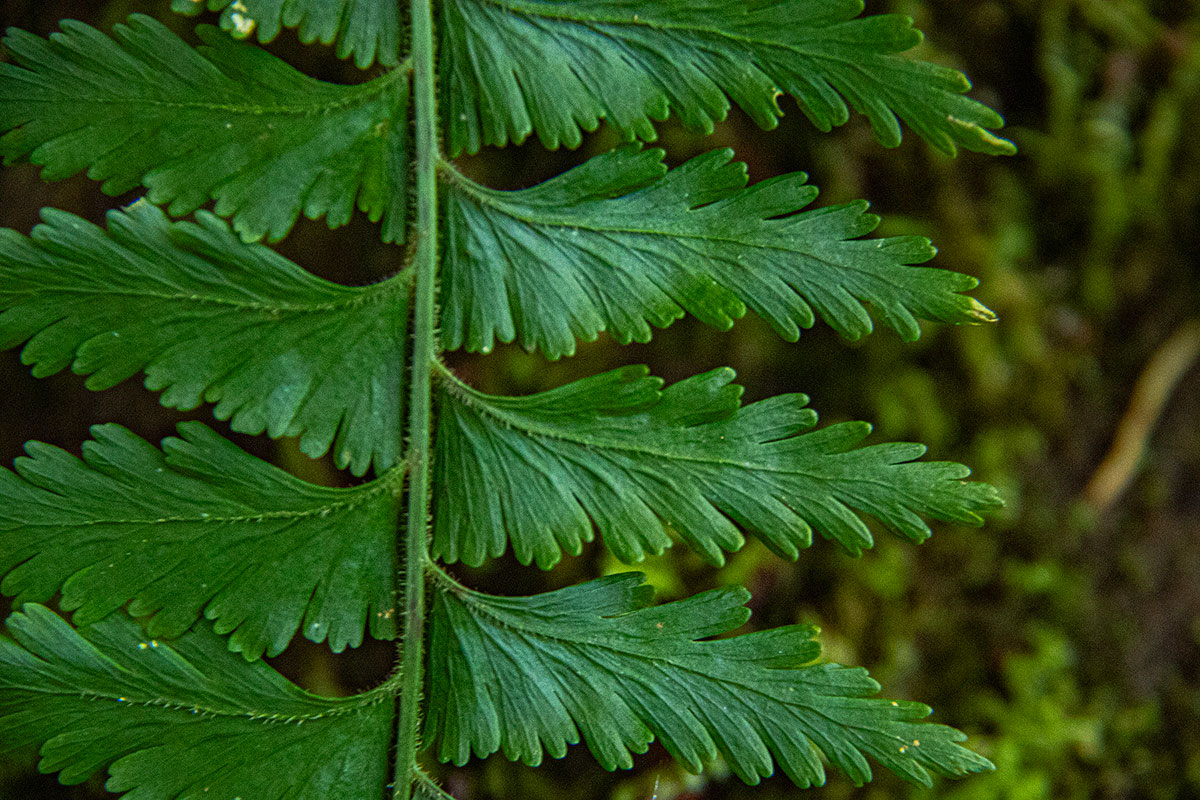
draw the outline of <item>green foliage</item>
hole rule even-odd
[[[137,623],[115,614],[78,631],[43,606],[30,604],[6,622],[13,639],[0,638],[0,747],[5,750],[43,741],[41,769],[59,772],[62,781],[75,784],[107,765],[110,773],[106,788],[131,800],[183,797],[286,797],[298,800],[352,800],[382,796],[391,710],[387,692],[375,692],[344,700],[317,697],[296,688],[263,663],[247,663],[226,649],[224,640],[203,625],[171,643],[146,638]]]
[[[397,515],[400,469],[373,484],[349,490],[312,486],[250,456],[197,422],[180,425],[181,438],[165,440],[162,452],[117,425],[96,426],[80,460],[36,441],[27,445],[29,457],[17,461],[19,476],[0,471],[0,573],[6,574],[2,589],[22,601],[46,602],[61,590],[60,607],[75,611],[75,623],[87,625],[105,618],[128,603],[131,614],[144,618],[148,635],[173,638],[187,631],[203,612],[220,634],[229,634],[229,647],[251,658],[280,653],[298,630],[315,642],[327,640],[335,651],[360,644],[365,621],[378,638],[395,636],[390,580],[393,568],[388,527]]]
[[[734,101],[762,126],[774,126],[785,91],[823,131],[861,110],[885,146],[899,143],[901,119],[938,149],[1010,153],[995,112],[966,97],[961,74],[900,55],[921,39],[904,17],[866,16],[853,0],[708,0],[692,3],[449,0],[439,5],[437,54],[430,0],[413,0],[403,61],[398,5],[378,0],[188,0],[177,11],[221,11],[225,29],[268,42],[285,25],[385,73],[353,87],[318,83],[267,52],[203,26],[195,49],[149,18],[134,16],[110,38],[79,22],[46,40],[15,31],[6,39],[16,63],[0,65],[0,146],[6,159],[42,163],[47,180],[85,171],[114,194],[144,184],[149,198],[110,215],[107,231],[52,208],[31,235],[0,233],[0,346],[17,347],[39,377],[70,368],[99,391],[142,372],[165,406],[190,409],[206,402],[237,431],[299,437],[302,451],[376,480],[346,490],[311,485],[258,460],[196,422],[157,449],[121,426],[98,426],[81,459],[36,441],[0,481],[0,588],[19,605],[0,641],[0,739],[6,748],[41,747],[42,767],[71,783],[107,768],[109,790],[135,800],[380,798],[393,748],[392,797],[449,797],[417,764],[422,750],[457,764],[496,752],[533,764],[583,738],[604,768],[626,767],[656,739],[688,770],[720,758],[751,785],[781,768],[799,787],[825,782],[823,758],[861,784],[875,762],[915,783],[992,768],[919,703],[885,700],[865,670],[820,662],[814,627],[790,626],[719,639],[747,621],[746,590],[729,588],[655,607],[636,573],[524,598],[493,597],[462,587],[437,562],[478,564],[512,547],[520,561],[549,567],[599,532],[615,557],[634,561],[682,539],[715,565],[753,534],[792,560],[817,532],[856,555],[874,543],[864,515],[916,543],[931,535],[923,516],[976,525],[999,498],[958,463],[921,462],[922,444],[862,444],[870,425],[848,422],[819,429],[803,395],[785,395],[742,406],[732,370],[715,370],[666,387],[639,368],[624,368],[522,398],[488,395],[463,383],[440,358],[441,346],[488,351],[499,338],[557,358],[606,329],[624,344],[688,312],[722,329],[752,308],[789,341],[820,317],[850,339],[872,331],[868,306],[907,341],[919,336],[918,318],[961,323],[994,319],[967,291],[975,279],[922,266],[934,253],[924,238],[862,239],[879,224],[861,202],[807,212],[817,193],[799,173],[747,187],[745,169],[719,150],[665,172],[661,153],[627,145],[535,188],[502,193],[467,180],[446,157],[539,134],[545,143],[574,145],[603,118],[624,138],[653,139],[653,120],[675,112],[686,125],[709,132]],[[368,288],[332,285],[254,241],[285,237],[301,214],[343,225],[357,205],[395,248],[396,276]],[[297,633],[340,652],[365,634],[398,641],[399,667],[381,686],[338,701],[301,692],[258,659],[280,653]],[[56,602],[76,627],[38,603]]]
[[[27,341],[21,357],[41,377],[68,368],[88,376],[89,389],[106,389],[144,369],[148,388],[162,391],[162,404],[187,410],[206,402],[215,403],[214,414],[244,433],[301,437],[301,449],[316,457],[332,448],[338,465],[363,475],[372,461],[382,470],[398,461],[396,430],[403,416],[401,384],[406,343],[407,293],[402,279],[364,289],[344,287],[319,279],[265,247],[243,245],[221,221],[201,211],[197,223],[171,223],[154,207],[141,202],[126,210],[110,212],[108,233],[68,213],[49,208],[30,239],[9,230],[0,231],[0,345],[10,347]]]
[[[774,773],[774,759],[799,787],[824,784],[821,753],[858,784],[871,779],[865,754],[914,781],[929,785],[928,768],[947,775],[989,769],[987,760],[955,744],[965,735],[942,725],[916,724],[931,711],[923,705],[871,698],[880,688],[863,670],[828,664],[804,666],[820,655],[812,626],[793,626],[712,641],[696,641],[731,631],[747,622],[749,593],[739,588],[714,590],[683,601],[650,607],[651,594],[640,573],[628,573],[534,597],[512,598],[491,597],[456,586],[437,593],[431,637],[431,704],[426,729],[441,758],[463,765],[472,752],[483,757],[502,748],[508,757],[538,765],[544,749],[557,758],[581,735],[599,762],[608,769],[632,766],[630,754],[643,752],[657,738],[673,757],[697,772],[720,752],[735,774],[751,785]]]
[[[319,42],[328,45],[337,42],[336,53],[341,59],[353,55],[358,68],[368,68],[376,59],[385,66],[397,65],[400,46],[400,23],[399,4],[390,0],[172,0],[173,11],[191,15],[199,14],[206,8],[211,11],[225,10],[221,17],[221,27],[237,37],[245,37],[256,31],[259,42],[271,42],[283,27],[296,28],[303,43]]]
[[[443,326],[447,347],[489,352],[495,339],[544,351],[551,359],[575,353],[575,339],[592,340],[605,329],[620,343],[650,340],[650,323],[664,328],[686,312],[725,330],[750,307],[790,342],[815,323],[814,307],[831,326],[852,340],[872,331],[872,321],[863,304],[868,303],[908,341],[920,337],[916,316],[952,322],[986,322],[995,318],[976,301],[959,293],[976,287],[975,279],[948,271],[907,266],[928,261],[936,253],[927,240],[916,237],[862,240],[880,221],[859,203],[795,214],[817,197],[801,172],[746,187],[745,165],[729,162],[731,151],[713,151],[666,174],[661,152],[621,148],[530,189],[512,192],[493,191],[455,175],[447,197],[447,270]]]
[[[115,29],[116,42],[85,25],[64,20],[63,32],[46,41],[15,29],[3,42],[22,68],[0,63],[0,129],[9,131],[0,141],[0,153],[7,162],[24,157],[44,166],[43,179],[62,179],[85,169],[110,194],[122,194],[144,183],[150,202],[167,205],[173,215],[189,214],[214,199],[217,214],[232,218],[234,227],[245,240],[283,239],[301,212],[313,219],[325,216],[332,228],[348,222],[355,204],[374,221],[382,219],[385,242],[403,238],[407,197],[407,88],[401,69],[359,86],[336,86],[311,79],[258,48],[238,44],[208,25],[197,30],[205,46],[195,50],[154,20],[137,16]]]
[[[995,154],[1015,152],[1012,144],[987,132],[1003,124],[998,114],[961,94],[971,86],[960,72],[897,56],[922,41],[909,19],[896,15],[860,16],[863,0],[701,0],[685,3],[648,3],[640,0],[446,0],[441,46],[449,67],[442,72],[450,154],[523,140],[534,130],[547,147],[579,146],[582,130],[594,130],[602,118],[627,138],[655,139],[653,121],[675,113],[686,126],[708,133],[727,115],[730,98],[763,128],[774,127],[780,114],[779,93],[791,94],[811,121],[824,132],[849,120],[849,105],[867,116],[880,143],[894,147],[901,141],[900,119],[942,151],[954,154],[957,146]]]
[[[734,521],[757,535],[778,555],[791,559],[811,543],[813,528],[855,555],[872,546],[872,534],[854,511],[869,512],[899,534],[919,543],[931,534],[917,512],[968,524],[982,524],[978,512],[999,504],[991,486],[962,482],[970,471],[958,464],[916,462],[926,449],[918,444],[889,444],[855,449],[871,428],[865,423],[843,423],[812,432],[817,420],[804,395],[783,395],[740,408],[741,387],[731,383],[733,372],[725,368],[682,381],[665,389],[641,367],[628,367],[528,397],[494,397],[447,379],[438,430],[437,476],[445,491],[437,500],[433,553],[448,561],[476,565],[503,554],[508,534],[518,561],[550,568],[565,551],[576,556],[596,525],[609,549],[623,561],[639,561],[648,553],[661,554],[677,534],[714,566],[724,563],[723,551],[738,551],[745,542]]]

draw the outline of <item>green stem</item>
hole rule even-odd
[[[429,564],[427,527],[430,505],[430,480],[432,373],[437,358],[436,312],[436,290],[438,214],[436,171],[439,155],[436,103],[434,40],[431,0],[411,0],[413,79],[416,120],[417,251],[414,266],[416,274],[409,438],[410,479],[404,551],[405,559],[403,628],[401,642],[401,687],[393,800],[411,800],[419,741],[419,712],[423,683],[426,572]]]

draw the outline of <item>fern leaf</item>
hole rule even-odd
[[[123,211],[109,212],[107,232],[65,212],[47,209],[30,239],[10,230],[0,230],[0,349],[28,342],[21,356],[39,378],[67,368],[89,376],[88,387],[104,390],[144,369],[148,388],[163,391],[162,404],[186,410],[213,401],[217,418],[230,419],[237,432],[301,437],[301,449],[315,458],[333,447],[337,464],[361,476],[372,462],[381,470],[397,462],[402,372],[406,347],[407,285],[400,279],[371,288],[342,287],[315,277],[262,245],[244,245],[220,219],[202,212],[197,223],[172,223],[155,207],[141,202]]]
[[[415,775],[414,796],[420,800],[455,800],[455,798],[443,789],[421,769],[418,768],[414,770]]]
[[[322,698],[302,691],[262,663],[247,663],[226,651],[222,640],[203,625],[172,643],[146,638],[136,624],[119,614],[77,631],[43,606],[30,605],[7,620],[12,639],[0,635],[0,751],[40,743],[43,772],[59,771],[62,783],[78,783],[107,766],[110,775],[105,788],[130,800],[172,800],[176,798],[271,798],[275,800],[359,800],[383,795],[393,705],[385,692],[344,699]]]
[[[235,37],[246,38],[256,32],[258,40],[264,43],[272,41],[283,27],[296,28],[301,41],[307,44],[317,41],[326,45],[337,43],[337,56],[342,59],[353,55],[357,66],[365,69],[377,60],[381,64],[391,66],[398,62],[400,24],[398,3],[393,0],[206,0],[172,0],[172,10],[183,14],[196,15],[204,10],[223,11],[220,24]]]
[[[746,187],[745,164],[730,162],[731,150],[713,151],[667,173],[659,150],[641,152],[635,147],[612,151],[545,183],[520,191],[495,191],[454,175],[447,196],[447,263],[443,271],[446,347],[489,351],[495,339],[508,342],[519,336],[523,347],[543,350],[551,359],[574,353],[576,339],[591,340],[606,329],[621,343],[650,340],[651,324],[663,328],[687,312],[716,327],[727,328],[750,307],[790,342],[815,321],[814,309],[842,334],[854,340],[873,330],[864,303],[871,303],[885,322],[909,341],[921,335],[916,316],[952,322],[993,321],[992,313],[964,293],[977,285],[975,278],[944,270],[909,266],[927,261],[936,253],[927,240],[916,236],[860,240],[880,222],[861,202],[797,213],[816,199],[817,191],[800,172]]]
[[[747,621],[749,593],[740,587],[714,590],[683,601],[647,608],[651,593],[639,573],[628,573],[533,597],[497,598],[456,587],[439,592],[434,603],[426,737],[442,760],[465,764],[472,751],[481,758],[501,749],[508,758],[538,765],[545,751],[558,758],[581,737],[605,769],[632,767],[631,753],[642,753],[654,738],[692,772],[721,754],[735,774],[751,785],[774,773],[774,761],[801,788],[825,783],[820,753],[858,784],[872,779],[866,755],[910,781],[930,785],[930,771],[953,776],[992,768],[990,761],[956,744],[966,736],[950,727],[920,722],[931,710],[920,703],[890,701],[874,697],[881,687],[862,670],[831,664],[805,666],[820,654],[813,627],[798,625],[712,641],[696,641],[727,632]]]
[[[617,557],[629,563],[669,547],[674,531],[714,565],[744,543],[735,522],[759,536],[775,553],[792,560],[811,543],[813,528],[855,555],[873,544],[871,534],[858,513],[868,513],[905,538],[922,542],[931,532],[918,514],[973,525],[981,524],[980,512],[999,503],[994,488],[964,481],[970,470],[949,462],[913,462],[926,448],[914,443],[856,447],[871,429],[865,422],[842,423],[813,431],[817,418],[802,394],[785,395],[740,407],[741,387],[731,383],[733,370],[721,369],[690,378],[661,391],[661,381],[647,377],[645,367],[626,367],[527,397],[491,397],[447,378],[440,414],[435,465],[439,486],[433,552],[442,559],[475,565],[503,553],[510,539],[517,560],[549,569],[565,552],[577,554],[596,528]]]
[[[711,134],[714,122],[725,118],[731,98],[764,128],[773,128],[782,112],[776,102],[780,92],[793,96],[804,113],[823,132],[848,121],[848,104],[868,117],[877,138],[888,147],[901,142],[900,119],[939,150],[954,155],[958,146],[993,154],[1015,153],[1013,145],[987,131],[1004,125],[1000,115],[962,94],[971,86],[961,72],[897,55],[922,41],[911,20],[894,14],[856,18],[863,10],[862,0],[694,0],[684,3],[647,3],[642,0],[447,0],[442,5],[442,90],[450,154],[523,140],[533,131],[550,148],[579,145],[582,130],[592,130],[605,118],[625,138],[655,139],[653,123],[674,111],[688,127]]]
[[[86,25],[68,19],[48,41],[13,28],[4,42],[17,64],[0,64],[0,131],[0,151],[7,164],[24,157],[45,166],[41,176],[48,180],[65,178],[84,170],[110,194],[121,194],[144,184],[151,202],[167,205],[173,215],[188,214],[214,199],[216,214],[230,218],[244,240],[282,239],[302,212],[312,220],[324,216],[332,228],[348,223],[355,205],[374,221],[383,220],[384,241],[400,240],[404,236],[408,163],[406,137],[408,90],[403,69],[358,86],[340,86],[311,79],[259,48],[238,43],[208,25],[197,30],[205,46],[195,50],[154,20],[137,14],[115,29],[115,41]]]
[[[229,647],[250,659],[281,652],[297,631],[338,651],[361,643],[365,624],[378,639],[395,637],[392,526],[397,518],[399,471],[352,490],[309,485],[247,454],[199,423],[182,423],[179,438],[166,438],[161,451],[118,425],[95,426],[81,460],[39,441],[27,444],[28,457],[16,460],[17,475],[0,469],[0,588],[20,602],[45,602],[61,591],[60,607],[74,612],[77,625],[95,623],[126,604],[137,617],[151,615],[146,624],[151,636],[175,637],[186,631],[201,614],[215,621],[217,633],[230,634]]]

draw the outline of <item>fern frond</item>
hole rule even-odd
[[[229,217],[244,240],[283,239],[301,212],[313,220],[324,216],[332,228],[347,223],[356,205],[374,221],[382,219],[385,242],[404,238],[408,165],[406,142],[408,91],[403,68],[360,86],[340,86],[311,79],[259,48],[238,43],[208,25],[197,30],[205,45],[195,50],[155,20],[136,14],[114,29],[115,41],[86,25],[68,19],[48,41],[13,28],[3,42],[17,63],[0,65],[0,147],[6,164],[25,157],[45,167],[41,175],[48,180],[65,178],[84,170],[111,195],[146,185],[151,202],[167,205],[174,216],[188,214],[213,199],[217,215]]]
[[[130,613],[146,617],[149,634],[169,638],[182,634],[202,615],[215,621],[216,632],[229,635],[228,646],[249,659],[280,653],[298,630],[313,642],[327,641],[335,652],[361,643],[365,625],[377,639],[396,636],[392,527],[398,515],[400,469],[373,483],[347,490],[311,485],[247,454],[199,423],[182,423],[179,438],[166,438],[161,451],[118,425],[94,426],[81,460],[39,441],[27,444],[28,457],[16,460],[16,474],[0,469],[0,588],[20,602],[45,602],[61,591],[60,607],[74,612],[77,625],[98,622],[129,602]]]
[[[443,789],[421,769],[414,769],[415,775],[414,796],[422,800],[455,800],[455,798]]]
[[[135,623],[118,613],[77,631],[43,606],[29,605],[6,621],[12,639],[0,635],[0,751],[41,744],[41,771],[59,771],[62,783],[78,783],[107,766],[110,775],[105,788],[130,800],[172,800],[176,798],[271,798],[275,800],[358,800],[383,796],[393,706],[390,695],[380,692],[347,699],[323,698],[301,691],[263,663],[247,663],[226,650],[224,641],[202,624],[173,643],[146,638]]]
[[[316,458],[333,447],[336,463],[361,476],[372,462],[382,471],[398,461],[403,371],[409,287],[400,279],[368,288],[345,287],[317,278],[264,246],[243,244],[220,219],[202,211],[197,223],[168,221],[161,211],[145,202],[108,215],[108,232],[65,212],[48,209],[30,238],[0,228],[0,349],[28,342],[21,355],[39,377],[68,368],[89,376],[88,387],[104,390],[144,369],[148,388],[163,391],[162,404],[186,410],[213,401],[215,415],[240,432],[301,437],[301,450]]]
[[[296,28],[300,40],[307,44],[317,41],[326,45],[337,43],[336,53],[340,59],[353,55],[357,67],[365,69],[377,60],[380,64],[390,66],[398,62],[400,24],[399,4],[394,0],[172,0],[172,10],[183,14],[196,15],[204,10],[223,11],[220,22],[222,28],[239,38],[245,38],[257,32],[258,41],[265,43],[272,41],[283,27]]]
[[[776,100],[781,92],[793,96],[809,119],[823,132],[848,121],[850,105],[868,117],[878,140],[889,147],[901,140],[900,119],[941,151],[954,155],[958,146],[993,154],[1015,153],[1013,144],[987,131],[1004,125],[999,114],[962,94],[971,87],[961,72],[897,55],[922,41],[909,18],[891,14],[857,18],[863,9],[863,0],[700,0],[648,3],[643,0],[446,0],[442,5],[441,76],[450,154],[523,140],[533,131],[550,148],[579,145],[582,130],[594,130],[603,118],[627,139],[654,140],[653,122],[675,112],[688,127],[711,134],[714,122],[725,118],[731,98],[763,128],[773,128],[782,113]]]
[[[640,573],[628,573],[533,597],[501,598],[454,587],[439,591],[434,602],[426,736],[440,758],[458,764],[502,750],[508,758],[538,765],[545,751],[557,758],[581,738],[605,769],[632,767],[631,753],[642,753],[655,738],[689,770],[698,771],[720,753],[740,779],[752,785],[773,774],[775,762],[801,788],[825,783],[821,754],[859,784],[872,779],[867,755],[908,780],[930,785],[930,771],[953,776],[992,768],[990,761],[956,744],[966,736],[950,727],[920,722],[931,712],[926,705],[875,698],[880,686],[862,670],[833,664],[809,665],[819,654],[813,627],[797,625],[712,641],[696,641],[731,631],[747,621],[749,592],[739,587],[715,590],[681,601],[648,608],[651,593]]]
[[[687,312],[716,327],[727,328],[749,308],[764,317],[780,335],[791,342],[820,315],[841,334],[855,340],[873,329],[866,303],[907,341],[921,335],[916,317],[953,322],[991,321],[995,315],[963,293],[978,285],[974,278],[945,270],[910,266],[928,261],[936,252],[926,239],[911,236],[863,240],[880,222],[861,202],[798,213],[818,196],[801,172],[746,187],[745,164],[730,162],[732,151],[718,150],[694,159],[668,173],[662,163],[663,151],[631,147],[609,152],[539,186],[517,191],[495,191],[454,174],[447,191],[447,251],[443,277],[443,328],[446,346],[488,352],[496,339],[544,351],[550,358],[574,354],[576,339],[591,340],[606,329],[621,343],[650,340],[652,325],[663,328]]]
[[[376,479],[353,488],[316,487],[254,457],[196,421],[155,447],[119,425],[96,426],[80,457],[35,441],[0,478],[0,588],[17,607],[0,633],[0,750],[39,746],[42,769],[71,784],[108,769],[106,789],[130,800],[412,800],[452,800],[420,767],[422,748],[457,764],[498,752],[533,765],[583,740],[606,769],[626,767],[655,740],[691,771],[720,759],[750,785],[780,769],[801,788],[824,783],[829,764],[863,784],[877,763],[916,783],[993,768],[920,703],[886,700],[865,670],[818,662],[817,629],[803,624],[729,637],[749,616],[747,590],[727,587],[658,607],[636,572],[531,597],[492,597],[459,585],[435,560],[477,565],[506,551],[546,569],[599,534],[617,558],[633,562],[682,540],[717,566],[751,534],[791,560],[819,534],[855,556],[874,544],[868,519],[915,543],[930,536],[929,518],[977,525],[1000,498],[957,463],[921,461],[922,444],[863,444],[871,426],[854,421],[820,428],[803,394],[743,404],[732,370],[715,370],[668,386],[630,366],[526,397],[491,396],[460,382],[438,356],[443,345],[488,352],[499,339],[558,358],[604,330],[628,344],[688,313],[721,329],[752,309],[789,341],[820,319],[853,340],[881,322],[912,341],[924,319],[966,324],[994,318],[969,295],[974,278],[923,266],[935,252],[923,237],[865,238],[880,222],[861,201],[808,211],[818,193],[799,172],[748,186],[745,167],[721,149],[667,171],[661,151],[640,149],[667,115],[709,133],[735,102],[763,128],[776,125],[786,93],[821,131],[862,112],[885,147],[900,144],[902,123],[942,152],[1013,153],[997,113],[969,97],[962,73],[903,56],[922,39],[906,16],[862,16],[861,0],[171,0],[180,13],[220,12],[221,27],[200,26],[196,48],[147,16],[133,15],[110,36],[72,20],[47,39],[11,30],[0,70],[0,158],[37,163],[48,181],[85,172],[111,194],[146,186],[148,198],[109,215],[106,229],[50,208],[29,236],[0,229],[0,349],[18,347],[36,377],[71,369],[102,390],[141,373],[166,406],[188,410],[207,402],[238,432],[298,437],[301,451]],[[369,288],[334,285],[256,242],[284,238],[303,214],[338,227],[362,210],[389,243],[403,241],[411,205],[414,236],[393,277]],[[538,187],[500,192],[469,181],[446,157],[537,136],[549,147],[575,146],[604,120],[628,143]],[[397,641],[398,668],[380,687],[343,700],[310,695],[264,664],[300,634],[337,652],[362,643],[365,633]],[[316,81],[246,40],[270,41],[286,26],[381,74],[353,86]]]
[[[446,377],[440,413],[435,464],[438,486],[433,552],[436,556],[473,565],[502,554],[510,542],[517,560],[549,569],[566,553],[577,554],[597,529],[615,556],[628,563],[671,546],[674,532],[714,565],[744,543],[738,524],[758,536],[776,553],[792,560],[811,543],[813,528],[855,555],[874,543],[860,513],[870,514],[896,533],[919,543],[931,534],[920,514],[972,525],[981,524],[980,512],[1000,504],[993,487],[964,481],[970,470],[952,462],[913,462],[926,451],[923,445],[895,443],[858,447],[871,426],[855,421],[811,431],[818,419],[802,394],[783,395],[742,407],[733,371],[720,368],[665,388],[642,367],[626,367],[527,397],[488,396]]]

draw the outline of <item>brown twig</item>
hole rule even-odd
[[[1135,475],[1147,446],[1149,438],[1175,387],[1200,355],[1200,319],[1192,319],[1180,325],[1152,356],[1136,382],[1128,407],[1118,424],[1112,446],[1082,492],[1082,498],[1098,512],[1106,510],[1119,498]]]

